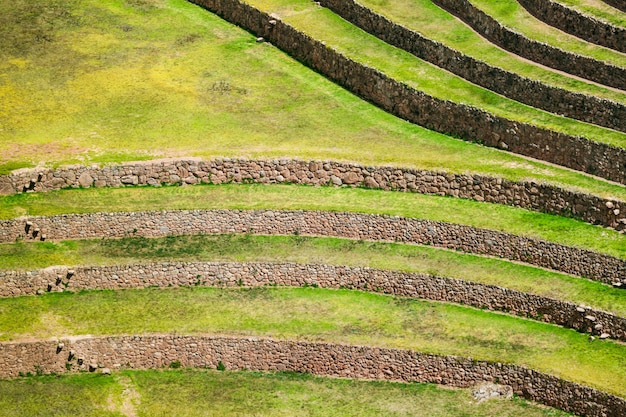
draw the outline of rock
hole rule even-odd
[[[343,176],[343,182],[350,185],[359,182],[359,177],[356,173],[352,172],[349,172]]]
[[[620,214],[620,210],[618,209],[614,209],[613,212],[615,216],[616,216]]]
[[[342,185],[342,180],[336,176],[334,175],[331,176],[331,181],[335,186],[339,186]]]
[[[600,335],[600,339],[605,339],[610,338],[610,334],[606,333],[603,333]]]
[[[364,185],[369,188],[379,188],[379,184],[376,181],[372,176],[367,176],[364,181]]]
[[[84,172],[79,176],[78,181],[79,185],[84,188],[88,188],[92,185],[94,181],[90,174],[86,172]]]
[[[101,374],[106,375],[111,375],[111,370],[108,368],[102,368],[101,373]]]
[[[134,175],[125,175],[120,178],[120,180],[122,184],[131,185],[137,185],[138,183],[138,177]],[[180,180],[180,178],[177,179]]]
[[[257,43],[261,43],[265,42],[265,39],[262,37],[257,37],[256,41]]]
[[[593,322],[594,321],[597,319],[593,316],[589,315],[588,315],[584,317],[586,318],[585,319]]]
[[[479,404],[480,403],[487,400],[497,398],[504,398],[509,399],[513,397],[513,391],[512,386],[495,384],[490,382],[483,382],[474,387],[472,394]]]
[[[579,306],[579,307],[576,308],[577,312],[584,313],[585,311],[585,309],[584,308]]]

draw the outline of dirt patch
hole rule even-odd
[[[136,390],[130,378],[126,376],[120,376],[118,381],[124,388],[121,394],[121,404],[117,403],[111,394],[107,400],[108,410],[110,411],[119,412],[128,417],[137,417],[137,412],[136,407],[140,402],[140,395]]]

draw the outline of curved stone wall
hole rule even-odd
[[[606,3],[622,11],[626,12],[626,1],[622,0],[602,0]]]
[[[53,267],[37,271],[21,272],[0,270],[0,297],[9,297],[39,294],[46,291],[58,292],[91,289],[110,289],[193,286],[230,287],[251,287],[271,285],[286,286],[315,286],[323,288],[344,288],[461,304],[516,314],[598,335],[626,341],[626,318],[571,303],[491,285],[423,274],[373,269],[369,268],[312,264],[272,263],[169,262],[128,265],[76,267]]]
[[[242,233],[288,235],[329,236],[378,241],[402,242],[436,246],[471,253],[489,255],[527,263],[611,284],[621,282],[626,283],[626,260],[589,251],[548,242],[494,231],[447,223],[390,216],[321,211],[223,210],[197,211],[175,211],[116,213],[74,214],[45,217],[30,217],[0,222],[0,242],[7,243],[22,239],[39,239],[43,236],[48,239],[112,238],[130,236],[154,237],[172,235],[212,233]]]
[[[589,42],[593,43],[623,52],[626,52],[626,28],[618,27],[583,14],[571,8],[556,2],[549,0],[517,0],[527,11],[540,20],[548,24]]]
[[[507,28],[466,0],[433,0],[434,3],[458,17],[487,39],[503,48],[528,59],[555,69],[612,87],[626,90],[626,69],[602,62],[598,60],[567,52],[558,48],[528,38]]]
[[[82,337],[52,341],[0,343],[0,377],[13,378],[21,374],[40,372],[61,374],[81,370],[95,370],[99,367],[141,369],[166,367],[177,360],[185,367],[216,367],[220,362],[228,369],[308,372],[320,376],[412,382],[428,382],[460,387],[468,387],[480,382],[489,381],[511,386],[515,394],[534,401],[583,416],[596,417],[622,417],[626,404],[624,399],[550,375],[513,365],[474,360],[460,357],[431,355],[407,350],[313,342],[279,340],[247,337],[158,335],[154,336]]]
[[[577,218],[593,224],[599,224],[619,230],[626,230],[626,204],[622,201],[564,190],[554,186],[529,182],[515,182],[503,179],[478,175],[456,174],[392,167],[368,167],[352,164],[329,161],[304,161],[289,159],[271,160],[221,159],[205,161],[191,158],[182,160],[168,160],[130,163],[112,166],[78,166],[55,169],[21,169],[8,176],[0,176],[0,195],[21,192],[39,192],[71,187],[112,187],[142,185],[159,186],[163,184],[234,183],[284,183],[359,187],[451,196],[514,206],[547,213]]]
[[[471,82],[518,101],[550,112],[621,131],[626,131],[626,106],[616,102],[551,86],[490,65],[486,63],[463,54],[440,43],[424,37],[419,33],[396,23],[351,0],[321,0],[321,5],[328,8],[343,18],[384,41],[464,78]]]
[[[487,146],[503,148],[515,153],[543,160],[622,183],[626,183],[626,149],[613,146],[507,119],[474,107],[436,98],[399,82],[374,69],[352,60],[283,22],[239,0],[189,0],[203,7],[267,40],[299,61],[352,92],[394,115],[432,130],[455,136],[464,140],[477,141]],[[626,70],[618,69],[621,73],[626,87]]]

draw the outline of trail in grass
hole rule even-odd
[[[89,334],[101,335],[164,333],[253,335],[292,339],[316,340],[411,349],[437,354],[469,356],[476,359],[515,363],[599,388],[622,396],[626,394],[626,345],[608,341],[589,341],[587,335],[555,326],[454,305],[421,301],[347,290],[331,290],[308,288],[282,289],[273,288],[227,289],[195,288],[79,292],[75,294],[58,293],[37,297],[25,297],[0,300],[0,338],[4,340],[31,337],[42,338]],[[64,328],[51,333],[42,317],[46,313],[53,314]]]
[[[215,415],[232,417],[244,415],[289,417],[296,415],[315,417],[376,417],[382,415],[393,417],[511,417],[522,415],[529,417],[565,417],[569,414],[520,399],[487,401],[477,404],[473,399],[470,389],[454,389],[428,384],[406,384],[370,381],[360,381],[324,378],[303,374],[218,371],[212,370],[149,370],[145,371],[123,371],[111,377],[89,374],[33,377],[9,381],[0,381],[0,406],[4,417],[58,416],[77,415],[88,417],[121,416],[130,414],[116,412],[104,397],[108,392],[112,401],[117,401],[128,385],[141,396],[141,402],[135,405],[138,415],[165,417],[176,415],[195,417],[206,416],[209,409]]]

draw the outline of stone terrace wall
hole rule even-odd
[[[466,0],[433,0],[434,3],[458,17],[487,39],[507,50],[541,64],[612,87],[626,90],[626,69],[583,56],[568,52],[541,42],[532,40],[503,26],[498,22]]]
[[[70,187],[113,187],[139,185],[158,186],[162,184],[235,183],[289,183],[315,185],[360,186],[369,188],[443,195],[516,206],[537,211],[577,218],[593,224],[599,224],[621,230],[626,229],[626,203],[617,200],[564,190],[554,186],[529,182],[513,182],[509,180],[479,175],[456,174],[392,167],[367,167],[353,164],[325,161],[221,159],[206,161],[191,159],[141,162],[112,166],[78,166],[55,169],[26,169],[15,171],[11,176],[0,176],[0,195],[21,192],[55,190]]]
[[[93,338],[85,337],[51,341],[8,343],[0,343],[0,377],[16,377],[23,372],[64,373],[101,367],[141,369],[166,367],[176,360],[186,367],[216,367],[220,362],[228,369],[307,372],[323,376],[408,382],[428,382],[460,387],[468,387],[480,382],[489,381],[511,386],[515,394],[540,403],[572,412],[580,416],[601,417],[622,417],[626,404],[626,400],[591,388],[518,366],[474,360],[460,357],[431,355],[407,350],[313,342],[272,340],[265,338],[205,336],[160,335],[156,336],[128,336]],[[67,363],[72,365],[71,371],[66,368]]]
[[[606,3],[622,11],[626,12],[626,1],[622,0],[602,0]]]
[[[431,40],[380,15],[352,0],[321,0],[321,4],[362,29],[388,43],[395,46],[479,85],[518,101],[550,112],[626,132],[626,106],[616,102],[551,86],[490,65],[484,62],[465,55],[438,42]]]
[[[9,297],[39,294],[46,291],[58,292],[91,289],[109,289],[192,286],[199,285],[217,287],[251,287],[271,285],[286,286],[318,286],[322,288],[345,288],[462,304],[476,307],[508,312],[598,335],[626,341],[626,318],[566,302],[495,286],[423,274],[391,271],[357,267],[309,264],[279,263],[221,263],[199,262],[170,262],[138,265],[96,266],[71,268],[55,267],[30,272],[0,271],[0,297]]]
[[[584,15],[576,10],[556,2],[549,0],[518,0],[521,5],[532,15],[550,25],[590,42],[626,53],[626,28],[617,27],[589,16]]]
[[[489,230],[460,225],[390,216],[320,211],[222,210],[198,211],[175,211],[116,213],[74,214],[46,217],[30,217],[0,222],[0,242],[12,242],[24,238],[28,229],[28,238],[39,239],[42,234],[51,239],[112,238],[128,236],[154,237],[172,235],[210,233],[242,233],[288,235],[328,236],[379,241],[393,241],[429,245],[479,254],[485,254],[523,262],[608,283],[626,282],[626,260],[576,248]]]
[[[395,80],[378,71],[350,59],[290,26],[259,10],[238,0],[189,0],[266,39],[301,62],[357,95],[375,104],[394,115],[433,130],[471,141],[478,141],[488,146],[504,148],[512,152],[540,159],[622,183],[626,183],[626,149],[592,141],[586,138],[561,133],[497,116],[477,108],[433,97]],[[623,74],[626,81],[626,69]]]

